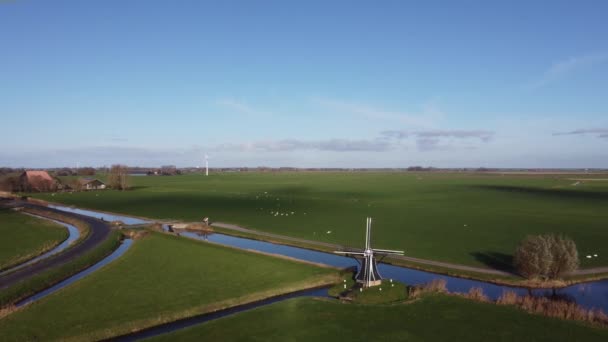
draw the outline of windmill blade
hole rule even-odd
[[[372,221],[371,217],[369,217],[367,218],[366,235],[366,244],[365,249],[369,249],[371,246],[371,221]]]
[[[337,254],[352,255],[364,255],[364,253],[362,252],[345,251],[335,251],[333,252]]]
[[[361,253],[365,252],[365,249],[357,248],[345,247],[341,249],[341,252],[350,252]]]
[[[391,250],[379,249],[371,249],[375,252],[385,254],[396,254],[403,255],[404,253],[404,251]]]

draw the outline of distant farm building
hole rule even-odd
[[[59,185],[58,181],[53,178],[45,171],[24,171],[19,178],[19,183],[20,191],[29,192],[36,192],[55,191]]]
[[[105,183],[104,183],[97,179],[87,178],[82,178],[78,180],[80,187],[83,190],[96,190],[105,189],[106,187]]]

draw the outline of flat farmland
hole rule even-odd
[[[405,304],[381,305],[347,305],[335,302],[310,298],[297,298],[229,316],[172,333],[152,338],[145,341],[198,341],[205,340],[220,341],[407,341],[605,341],[608,337],[608,330],[553,318],[531,315],[515,308],[471,301],[466,299],[441,295],[433,295]]]
[[[31,304],[1,319],[0,326],[2,341],[71,340],[95,341],[186,317],[229,307],[311,287],[329,284],[339,280],[338,271],[328,268],[323,268],[259,254],[158,233],[152,233],[135,242],[125,255],[87,277],[49,296]]]
[[[58,224],[7,209],[0,208],[0,242],[0,270],[4,270],[33,258],[53,248],[69,237],[67,229]]]
[[[197,174],[179,176],[131,177],[133,189],[129,191],[102,191],[74,193],[41,194],[36,197],[81,207],[162,219],[199,220],[208,215],[211,220],[237,224],[253,229],[308,239],[360,247],[364,239],[365,216],[374,217],[373,233],[374,245],[380,248],[403,249],[409,256],[476,266],[499,267],[510,264],[512,254],[518,242],[528,234],[561,233],[575,239],[581,256],[581,268],[608,266],[608,183],[606,175],[522,174],[436,173],[312,172],[281,172],[277,173],[217,173],[207,177]],[[591,259],[584,258],[588,254],[599,254]]]

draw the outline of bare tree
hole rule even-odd
[[[0,181],[0,189],[1,191],[14,192],[19,191],[21,190],[19,177],[15,176],[5,176],[7,177],[3,177]]]
[[[75,191],[81,191],[82,189],[82,185],[81,181],[77,178],[71,180],[69,186]]]
[[[117,165],[119,164],[111,166],[108,178],[109,186],[112,188],[120,190],[127,190],[130,186],[129,182],[128,167],[124,165]]]
[[[551,254],[549,242],[547,240],[544,236],[528,236],[518,246],[514,256],[515,267],[521,275],[527,278],[532,278],[547,274],[551,263]]]
[[[552,279],[556,279],[560,277],[564,274],[573,271],[577,269],[579,265],[579,260],[577,248],[575,242],[571,239],[561,236],[551,235],[551,253],[553,257],[553,261],[549,270],[549,277]]]
[[[95,175],[96,171],[94,168],[90,167],[82,167],[84,168],[79,168],[77,174],[83,176],[91,176]]]
[[[577,250],[574,241],[565,237],[548,234],[546,235],[528,236],[518,246],[514,256],[514,263],[516,268],[521,275],[527,278],[531,278],[556,279],[565,273],[573,271],[578,268],[579,263]]]

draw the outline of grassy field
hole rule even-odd
[[[46,220],[36,218],[9,210],[0,208],[0,270],[6,269],[35,257],[53,248],[66,239],[69,235],[67,229],[62,226]]]
[[[347,300],[352,303],[363,304],[385,304],[402,302],[408,299],[408,288],[404,283],[383,281],[382,285],[364,289],[356,287],[354,279],[350,278],[345,281],[345,282],[337,284],[328,290],[328,295],[335,298],[341,298]]]
[[[59,267],[53,268],[24,280],[8,288],[3,289],[0,293],[0,307],[14,303],[21,299],[28,297],[49,287],[93,265],[112,253],[115,249],[119,247],[122,235],[119,231],[112,231],[107,239],[95,248],[78,258]]]
[[[152,233],[141,240],[137,240],[125,255],[105,268],[61,291],[0,320],[3,341],[48,340],[75,338],[79,340],[95,340],[171,320],[262,298],[284,292],[289,292],[312,285],[337,280],[337,271],[266,256],[158,233]]]
[[[109,191],[35,195],[44,199],[91,208],[157,218],[198,220],[208,215],[212,220],[239,224],[256,229],[303,238],[357,246],[363,243],[365,216],[374,217],[374,244],[380,248],[403,249],[410,256],[477,266],[503,267],[511,263],[511,256],[517,243],[528,234],[563,233],[575,239],[581,255],[598,254],[597,258],[582,258],[581,267],[608,266],[608,228],[608,180],[578,181],[583,176],[563,175],[518,175],[443,173],[295,173],[235,173],[213,174],[208,177],[193,175],[166,177],[132,177],[134,191]],[[595,179],[608,179],[606,175],[591,175]]]
[[[385,305],[367,305],[345,304],[309,298],[294,299],[231,316],[147,340],[148,341],[339,341],[548,341],[607,341],[608,329],[595,328],[572,322],[532,315],[511,307],[480,303],[460,298],[434,295],[409,304]]]

